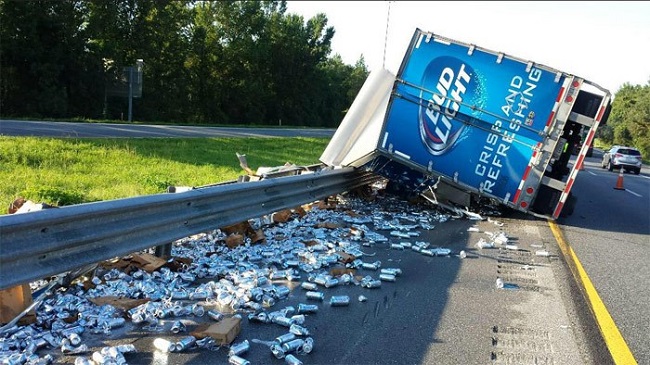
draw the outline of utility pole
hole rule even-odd
[[[132,122],[132,110],[133,90],[133,66],[129,66],[128,68],[129,72],[129,85],[128,106],[128,122]]]

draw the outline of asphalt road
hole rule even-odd
[[[601,153],[594,153],[594,157],[587,158],[584,171],[579,174],[572,190],[578,201],[573,215],[558,221],[566,238],[576,253],[599,295],[639,364],[650,364],[650,264],[650,182],[650,169],[644,166],[640,175],[624,173],[622,178],[624,190],[615,190],[619,177],[619,172],[615,171],[611,172],[601,167]]]
[[[399,266],[405,273],[394,283],[384,283],[379,291],[344,285],[327,290],[327,295],[348,294],[352,301],[347,307],[332,307],[323,302],[318,313],[309,316],[305,325],[313,332],[315,343],[313,353],[299,357],[304,363],[327,364],[487,364],[553,363],[558,364],[612,364],[608,349],[580,289],[567,267],[546,221],[522,215],[500,219],[505,225],[499,227],[487,221],[454,220],[440,224],[416,239],[449,248],[455,253],[448,257],[426,257],[414,252],[392,250],[388,244],[376,244],[366,250],[374,255],[366,261],[380,260],[388,266]],[[596,150],[594,157],[586,159],[585,168],[578,176],[572,191],[578,200],[574,214],[557,222],[581,263],[630,350],[639,364],[650,364],[650,305],[650,267],[650,171],[644,166],[641,175],[623,174],[624,190],[615,189],[619,174],[600,168],[600,152]],[[148,333],[129,326],[94,340],[96,344],[134,343],[141,352],[126,356],[131,364],[202,364],[227,362],[227,348],[216,351],[194,350],[184,353],[162,353],[153,349],[152,342],[155,337],[174,337],[170,332]],[[75,136],[206,136],[207,131],[219,132],[223,128],[210,128],[120,125],[86,125],[90,130],[67,130]],[[287,330],[276,325],[250,323],[244,318],[241,333],[234,343],[247,339],[271,340]],[[486,231],[507,231],[519,249],[515,251],[500,248],[479,250],[475,243]],[[263,345],[251,342],[251,350],[244,356],[253,363],[279,363]],[[18,122],[43,136],[61,132],[61,126],[76,123],[58,124]],[[294,288],[291,295],[278,306],[295,305],[306,301],[300,288]],[[267,131],[227,128],[227,136],[263,135]],[[495,282],[497,276],[516,286],[513,290],[496,289]],[[9,127],[14,122],[0,121],[0,134],[22,133]],[[536,250],[549,250],[549,257],[535,256]],[[480,228],[480,232],[467,232],[467,228],[475,224]],[[462,260],[455,254],[464,249],[469,255]],[[368,297],[366,302],[356,301],[359,293]]]
[[[66,137],[80,138],[89,137],[126,138],[161,137],[307,137],[330,138],[334,133],[334,129],[281,128],[244,128],[156,125],[121,124],[103,123],[84,123],[62,122],[32,121],[0,120],[0,135],[13,136]]]
[[[475,221],[463,218],[438,221],[429,229],[418,229],[419,236],[404,238],[392,236],[390,228],[378,228],[370,222],[356,224],[363,227],[365,239],[342,242],[362,243],[363,261],[369,263],[380,261],[382,268],[399,268],[403,271],[394,282],[384,281],[379,288],[366,288],[351,284],[317,288],[326,295],[323,301],[308,300],[299,283],[309,281],[309,274],[303,273],[295,281],[277,280],[273,283],[291,288],[290,295],[263,311],[269,312],[306,304],[317,305],[317,312],[307,314],[303,325],[315,341],[312,353],[295,355],[305,364],[553,364],[611,364],[595,325],[588,318],[588,310],[575,295],[563,264],[545,221],[521,215],[489,221]],[[128,325],[105,334],[84,333],[84,342],[95,349],[127,343],[135,345],[139,352],[125,355],[129,364],[223,364],[228,362],[228,346],[214,351],[196,349],[175,353],[157,351],[152,343],[158,338],[176,341],[188,333],[173,334],[169,331],[173,320],[182,319],[190,332],[210,318],[186,316],[161,320],[162,330],[158,332],[143,330],[141,325]],[[287,327],[273,323],[266,324],[249,321],[245,312],[242,327],[233,344],[249,341],[250,349],[240,356],[255,364],[282,364],[261,341],[268,342],[288,332]],[[408,204],[382,205],[361,202],[354,210],[361,217],[381,217],[377,222],[390,221],[412,209]],[[441,247],[451,249],[451,255],[431,256],[408,249],[398,250],[390,246],[401,242],[428,242],[432,248]],[[517,250],[508,249],[504,246],[479,249],[476,244],[483,238],[491,241],[489,233],[506,233]],[[297,240],[313,231],[313,222],[304,217],[297,225],[287,225],[275,232],[285,232]],[[336,307],[329,304],[331,296],[349,296],[349,305]],[[346,215],[338,213],[323,219],[349,228],[352,223],[340,220]],[[357,269],[354,275],[378,277],[378,270]],[[58,353],[57,363],[72,363],[76,355],[62,356]],[[373,231],[389,238],[388,242],[374,241],[369,236]],[[550,256],[536,256],[536,250],[549,250]],[[504,280],[504,289],[496,286],[497,278]],[[462,249],[467,253],[466,259],[458,256]],[[413,210],[420,214],[427,208],[420,208]],[[358,301],[360,295],[366,296],[366,301]],[[478,231],[467,231],[475,226]],[[332,236],[325,240],[335,242]]]

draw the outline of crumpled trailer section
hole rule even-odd
[[[609,91],[580,77],[539,64],[450,39],[416,29],[397,75],[383,69],[372,71],[320,159],[324,164],[335,167],[350,166],[366,169],[384,176],[404,190],[416,194],[422,194],[443,204],[468,208],[485,197],[514,209],[535,215],[556,219],[567,205],[571,205],[570,190],[600,123],[606,121],[610,103]],[[570,165],[571,147],[583,134],[587,137],[575,161]],[[564,212],[569,214],[572,207],[567,207]]]

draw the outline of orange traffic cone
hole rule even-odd
[[[623,168],[621,168],[620,171],[617,181],[616,185],[614,188],[614,189],[621,190],[625,190],[623,186]]]

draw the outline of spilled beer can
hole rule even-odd
[[[309,335],[309,331],[308,329],[297,324],[292,324],[290,327],[290,333],[292,333],[296,335],[304,336],[308,336]]]
[[[307,299],[318,300],[323,300],[324,298],[324,293],[315,291],[307,291],[306,294]]]
[[[232,346],[231,347],[229,351],[229,356],[235,356],[240,355],[249,350],[250,349],[250,345],[248,340],[244,340],[243,342],[236,344]]]
[[[395,275],[391,274],[379,274],[381,275],[379,277],[381,281],[395,282],[396,280],[396,279]]]
[[[311,291],[315,290],[317,289],[317,285],[314,283],[307,282],[303,282],[301,285],[301,288]]]
[[[330,299],[330,305],[333,306],[345,306],[349,305],[350,300],[348,295],[343,295],[341,296],[332,296]]]
[[[180,321],[176,321],[172,324],[171,331],[172,333],[177,334],[181,332],[185,332],[186,330],[186,326]]]
[[[316,313],[318,310],[318,306],[316,305],[303,304],[301,303],[302,304],[298,304],[298,312],[299,314],[312,313]]]
[[[216,310],[212,309],[213,310],[208,310],[207,313],[208,316],[215,321],[221,321],[224,317],[224,315],[220,312]]]
[[[301,348],[305,342],[305,340],[298,338],[284,343],[281,346],[281,347],[285,354],[288,353],[294,352]]]
[[[293,355],[292,354],[288,354],[285,358],[285,362],[289,365],[303,365],[303,363],[297,358]]]
[[[233,356],[229,356],[228,361],[230,365],[248,365],[252,364],[248,360],[243,358],[236,355],[231,355]]]
[[[193,336],[188,336],[181,338],[179,341],[174,344],[174,351],[177,352],[184,351],[192,347],[196,342],[196,338]]]
[[[284,343],[291,341],[297,338],[296,334],[290,332],[277,337],[276,337],[274,341],[278,344],[281,345]]]

